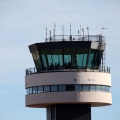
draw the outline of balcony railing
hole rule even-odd
[[[82,66],[83,67],[79,67],[79,68],[74,66],[74,67],[71,66],[70,68],[66,68],[60,67],[62,68],[57,68],[54,66],[53,68],[47,67],[45,67],[45,69],[37,71],[37,69],[35,67],[33,68],[26,69],[26,75],[34,74],[39,73],[55,72],[67,72],[72,71],[70,72],[75,71],[73,72],[77,71],[92,72],[99,72],[110,73],[110,67],[104,67],[106,66],[98,68],[98,66],[95,67],[95,66],[91,68],[88,67],[86,68]]]
[[[48,38],[45,38],[45,42],[49,42],[60,41],[99,41],[100,40],[105,41],[105,36],[97,35],[83,35],[85,36],[81,35],[54,35],[56,36],[52,36]]]

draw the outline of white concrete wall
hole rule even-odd
[[[111,93],[103,92],[79,92],[73,91],[71,92],[52,92],[44,93],[32,94],[26,95],[26,106],[29,107],[47,107],[49,105],[56,104],[60,103],[58,104],[84,104],[88,103],[92,105],[91,106],[95,107],[100,106],[110,105],[112,104]]]
[[[33,74],[25,76],[25,87],[27,87],[25,88],[34,86],[47,85],[68,84],[89,84],[106,85],[111,86],[111,74],[107,73],[99,72],[53,72],[49,73],[45,73]]]

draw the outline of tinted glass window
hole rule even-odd
[[[100,85],[98,86],[96,86],[96,90],[98,91],[102,91],[100,90],[102,89]]]
[[[78,91],[82,91],[82,85],[75,85],[75,90]]]
[[[78,54],[77,57],[77,66],[80,68],[82,68],[82,66],[83,54]]]
[[[38,89],[38,93],[41,92],[43,92],[43,86],[39,86]]]
[[[56,85],[52,85],[51,88],[51,92],[55,92],[58,91],[58,86]]]
[[[33,93],[37,93],[37,87],[33,87]]]
[[[86,66],[87,56],[87,54],[84,54],[83,59],[83,66]]]
[[[89,55],[88,64],[88,68],[91,68],[93,60],[94,53],[92,53]]]
[[[29,88],[27,88],[27,94],[29,94]]]
[[[89,91],[89,85],[83,85],[83,91]]]
[[[106,86],[106,92],[110,92],[109,86]]]
[[[66,85],[66,91],[75,91],[75,85]]]
[[[90,91],[95,91],[96,89],[95,85],[90,85]]]
[[[102,86],[102,91],[106,91],[106,87],[104,86]]]
[[[45,68],[47,66],[46,57],[45,55],[42,55],[42,58],[44,66]]]
[[[49,67],[52,63],[52,59],[51,55],[47,55]]]
[[[32,93],[32,88],[29,88],[29,93],[32,94],[33,92]]]
[[[66,86],[64,85],[59,85],[59,87],[58,87],[60,92],[65,91],[66,91]]]
[[[50,86],[44,86],[44,92],[50,92]]]

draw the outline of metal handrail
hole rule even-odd
[[[38,71],[37,71],[35,67],[33,68],[26,69],[26,75],[28,75],[38,73],[54,72],[58,72],[62,71],[66,72],[71,71],[79,71],[94,72],[99,72],[110,73],[110,67],[104,67],[106,66],[98,68],[98,66],[95,67],[95,66],[91,68],[90,69],[88,65],[87,68],[82,66],[83,67],[78,67],[76,66],[77,67],[64,68],[66,67],[62,68],[64,67],[57,68],[54,66],[51,70],[49,67],[45,67],[45,69]]]
[[[103,42],[104,40],[105,42],[105,36],[95,35],[88,35],[90,36],[86,35],[82,36],[83,35],[63,35],[65,36],[61,35],[54,35],[56,36],[52,36],[48,38],[45,38],[45,41],[48,42],[61,41],[99,41],[101,36]]]

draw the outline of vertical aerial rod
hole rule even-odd
[[[63,35],[63,42],[64,40],[64,25],[62,25],[62,29]]]
[[[55,42],[55,38],[56,30],[56,26],[54,22],[54,40]]]
[[[71,35],[71,22],[70,24],[70,37]]]
[[[80,26],[80,41],[81,39],[81,24]]]
[[[89,40],[89,27],[87,27],[88,33],[88,42]]]
[[[84,29],[82,28],[83,33],[83,37],[82,41],[84,41]]]
[[[51,34],[51,30],[49,31],[50,35],[50,43],[52,41]]]
[[[45,42],[47,42],[47,26],[46,29],[46,38]]]
[[[78,31],[78,41],[79,39],[79,29]]]

